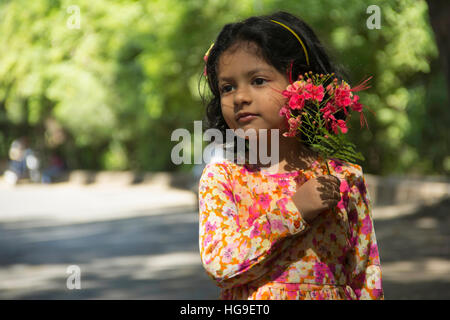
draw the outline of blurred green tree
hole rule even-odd
[[[24,134],[32,137],[36,146],[45,152],[57,148],[61,149],[71,168],[123,170],[189,170],[190,165],[178,167],[170,161],[170,151],[177,142],[170,142],[171,132],[177,128],[186,128],[193,133],[193,121],[203,119],[204,111],[197,87],[203,70],[203,55],[224,24],[251,16],[284,10],[300,16],[311,25],[337,62],[346,67],[353,83],[368,75],[374,75],[373,87],[360,98],[376,112],[376,117],[368,116],[370,130],[359,130],[359,119],[352,119],[352,139],[366,156],[365,171],[379,174],[396,173],[448,173],[450,169],[448,153],[448,97],[446,93],[446,80],[437,64],[438,50],[429,21],[426,1],[404,0],[368,1],[305,0],[301,1],[257,0],[196,0],[182,1],[170,0],[134,1],[80,0],[75,3],[68,0],[15,0],[0,2],[0,157],[5,158],[11,140]],[[381,29],[367,29],[366,21],[370,15],[366,11],[370,4],[377,4],[381,10]],[[63,140],[53,138],[55,123],[65,132]]]
[[[347,69],[351,83],[356,83],[368,75],[373,75],[372,88],[361,94],[361,100],[375,111],[376,115],[368,114],[369,130],[359,130],[359,119],[351,119],[352,129],[349,135],[367,158],[363,166],[368,172],[379,174],[400,174],[404,173],[419,174],[448,174],[450,170],[448,146],[448,126],[449,120],[448,97],[445,91],[446,82],[439,68],[433,68],[433,63],[437,62],[438,51],[428,16],[428,8],[425,1],[406,0],[366,1],[321,1],[306,0],[299,2],[274,1],[269,9],[281,9],[299,15],[311,25],[330,52],[335,61]],[[365,23],[371,14],[367,9],[371,4],[379,7],[381,20],[380,29],[369,29]]]

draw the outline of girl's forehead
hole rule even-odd
[[[275,71],[275,69],[262,58],[259,51],[255,47],[245,46],[237,46],[228,49],[221,54],[218,61],[218,70],[219,80],[222,76],[225,78],[229,77],[231,74],[240,73],[246,73],[252,70],[259,69],[267,71]]]

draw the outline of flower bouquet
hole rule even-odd
[[[368,125],[363,112],[363,107],[369,108],[359,103],[359,96],[353,93],[370,88],[367,84],[372,77],[368,78],[352,89],[349,84],[343,80],[340,83],[334,74],[314,74],[310,72],[299,76],[298,81],[292,82],[291,72],[289,76],[290,85],[281,94],[289,99],[280,111],[280,115],[285,117],[289,128],[288,132],[282,134],[287,137],[295,137],[300,141],[308,143],[313,151],[317,152],[325,159],[335,158],[351,162],[364,159],[363,155],[356,151],[355,145],[348,140],[345,135],[348,131],[348,121],[351,116],[351,111],[360,113],[361,128]],[[338,119],[334,116],[339,112],[346,120]],[[296,136],[299,132],[303,133],[305,141]],[[330,172],[327,164],[328,172]]]

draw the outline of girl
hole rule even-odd
[[[279,144],[279,162],[270,166],[239,164],[227,159],[208,163],[204,169],[199,184],[199,245],[202,262],[207,273],[222,288],[221,299],[383,299],[380,262],[371,213],[371,203],[361,166],[331,158],[326,162],[306,144],[296,138],[279,134],[279,141],[269,141]],[[297,79],[298,75],[309,71],[320,74],[333,73],[341,79],[340,73],[330,61],[324,49],[312,30],[299,18],[284,12],[279,12],[269,16],[251,17],[242,22],[225,25],[206,57],[205,73],[213,96],[207,107],[206,119],[209,128],[217,128],[225,134],[225,129],[261,129],[286,131],[288,126],[279,112],[287,99],[279,93],[289,85],[286,70],[292,70],[292,79]],[[269,171],[274,167],[279,169],[274,173]],[[328,176],[327,164],[332,172]]]

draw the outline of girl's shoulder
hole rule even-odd
[[[337,176],[348,181],[355,180],[363,178],[363,169],[360,165],[350,162],[338,159],[333,158],[328,160],[328,164],[332,174]]]
[[[238,176],[242,179],[245,176],[250,177],[259,176],[261,175],[255,173],[252,168],[246,165],[236,163],[236,162],[226,158],[220,157],[211,159],[205,166],[202,173],[202,177],[215,178],[233,180]],[[339,159],[332,158],[327,160],[331,175],[332,174],[343,180],[347,180],[348,184],[353,184],[359,180],[364,180],[363,169],[361,165]],[[327,168],[323,161],[319,161],[319,167],[321,167],[323,172],[328,172]],[[311,168],[312,172],[317,170],[317,163]]]
[[[224,175],[230,176],[234,175],[237,171],[240,171],[243,167],[228,159],[224,158],[214,158],[205,165],[203,170],[202,175],[203,176],[207,175],[211,177],[219,174]]]
[[[334,159],[329,159],[330,171],[332,166],[333,168],[331,174],[335,175],[343,181],[346,181],[346,184],[341,184],[341,190],[346,190],[355,196],[357,196],[360,194],[366,199],[370,202],[370,197],[368,193],[368,185],[364,175],[362,166],[357,164],[345,161]]]

